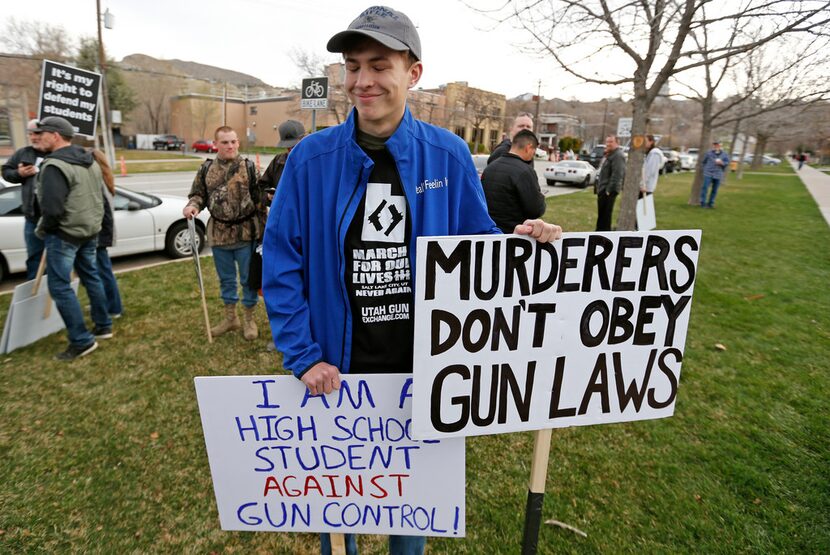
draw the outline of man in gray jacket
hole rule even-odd
[[[600,167],[596,190],[598,213],[596,231],[611,231],[611,221],[615,200],[622,189],[625,175],[625,157],[619,146],[616,135],[609,135],[606,139],[605,157]]]
[[[36,195],[42,213],[35,233],[45,242],[49,291],[66,326],[69,338],[69,347],[54,358],[61,360],[72,360],[90,353],[98,347],[96,340],[112,338],[112,321],[108,313],[106,296],[97,270],[96,259],[97,237],[104,214],[101,170],[90,153],[70,142],[74,134],[74,128],[65,118],[50,116],[43,119],[36,125],[41,134],[41,148],[49,153],[40,167]],[[71,286],[71,272],[74,267],[81,282],[86,288],[95,327],[91,333],[87,328],[79,301]]]

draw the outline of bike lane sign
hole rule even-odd
[[[315,77],[302,80],[301,93],[301,109],[328,109],[328,77]]]

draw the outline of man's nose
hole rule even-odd
[[[374,80],[373,72],[368,70],[362,69],[357,72],[356,82],[356,86],[364,89],[369,87],[373,84]]]

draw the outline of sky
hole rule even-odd
[[[178,59],[208,64],[249,74],[277,87],[298,87],[303,74],[289,58],[291,49],[301,49],[336,63],[340,55],[328,53],[324,47],[331,36],[344,29],[364,9],[373,3],[363,0],[101,0],[101,11],[108,9],[115,17],[115,28],[103,30],[103,41],[109,57],[119,60],[130,54],[140,53],[163,59]],[[405,12],[418,28],[421,39],[425,72],[418,87],[433,88],[448,82],[467,81],[470,86],[504,94],[509,99],[524,93],[536,93],[541,79],[541,96],[592,101],[620,95],[616,88],[581,84],[556,66],[555,62],[524,53],[520,47],[528,36],[504,24],[499,26],[458,0],[421,0],[416,2],[384,2]],[[38,0],[34,3],[17,1],[4,3],[3,14],[24,21],[39,21],[62,26],[73,36],[96,36],[96,0]],[[468,4],[483,8],[501,5],[501,0],[469,0]]]

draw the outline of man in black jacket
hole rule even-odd
[[[611,221],[615,200],[622,189],[625,175],[625,157],[619,146],[616,135],[609,135],[606,139],[605,156],[601,164],[596,188],[598,212],[596,231],[611,231]]]
[[[538,218],[546,211],[544,196],[541,192],[537,173],[526,163],[532,160],[539,143],[532,131],[526,129],[517,132],[513,139],[510,150],[485,168],[481,178],[489,213],[496,224],[504,233],[512,233],[516,226],[528,219]]]
[[[257,182],[258,189],[264,192],[265,197],[262,201],[269,207],[274,196],[289,154],[292,149],[306,134],[302,123],[295,120],[287,120],[279,126],[280,141],[275,145],[279,148],[286,148],[286,151],[276,156],[271,162],[264,173]]]
[[[40,164],[46,154],[40,147],[41,132],[37,127],[37,120],[31,120],[27,126],[28,139],[31,145],[17,150],[2,166],[2,173],[3,179],[11,183],[21,183],[22,209],[24,217],[24,238],[27,252],[26,269],[26,274],[28,281],[35,278],[44,247],[43,241],[35,235],[35,231],[40,214],[35,194],[35,185]]]
[[[112,338],[112,321],[108,313],[106,296],[97,270],[96,257],[97,235],[101,228],[104,212],[102,189],[103,183],[101,170],[91,154],[70,142],[74,134],[74,127],[65,119],[54,115],[42,119],[37,125],[42,134],[41,146],[48,154],[40,169],[36,194],[42,213],[35,233],[44,240],[47,256],[48,289],[66,326],[69,338],[69,347],[54,358],[69,361],[89,354],[98,347],[96,340]],[[71,286],[71,273],[73,266],[87,291],[94,328],[92,332],[87,329],[79,301]]]
[[[533,120],[531,114],[525,112],[521,112],[515,117],[509,132],[509,138],[504,139],[492,152],[487,161],[488,165],[505,154],[510,151],[512,141],[517,133],[523,130],[533,131]],[[526,162],[532,166],[533,164],[533,157]]]

